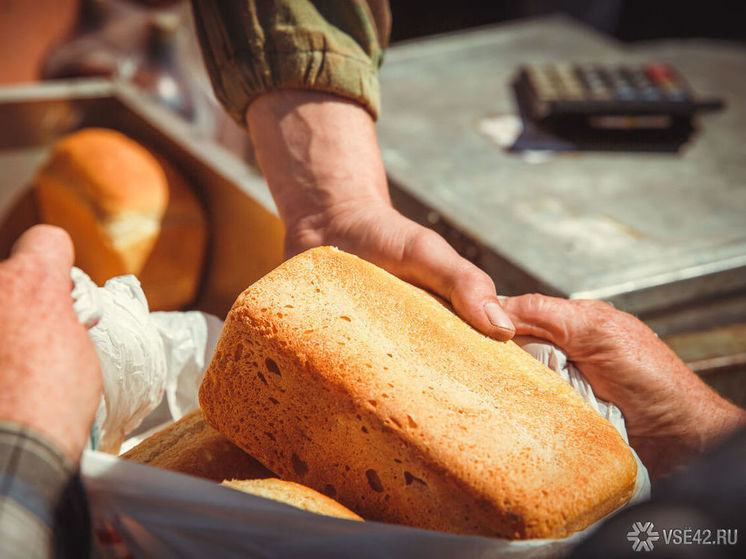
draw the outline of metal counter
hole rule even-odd
[[[602,298],[645,319],[661,335],[746,320],[746,48],[734,44],[693,41],[667,41],[627,47],[562,17],[517,22],[401,44],[390,49],[381,73],[383,109],[378,131],[394,199],[403,212],[443,233],[459,251],[488,272],[504,295],[535,291],[575,298]],[[549,62],[664,61],[678,67],[697,93],[725,97],[727,109],[700,117],[699,130],[678,154],[590,152],[522,155],[506,151],[481,129],[486,120],[516,112],[510,82],[519,64]]]

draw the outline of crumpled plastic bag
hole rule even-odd
[[[89,335],[95,346],[101,365],[103,380],[103,396],[97,411],[91,435],[89,447],[117,455],[127,434],[136,429],[151,412],[158,407],[166,393],[170,418],[175,421],[197,406],[197,390],[206,366],[213,352],[223,322],[216,317],[198,312],[149,312],[147,301],[138,281],[133,275],[116,277],[107,281],[103,287],[97,287],[84,272],[74,267],[71,274],[74,284],[72,294],[79,321],[87,327]]]
[[[455,557],[507,557],[538,558],[563,556],[595,529],[602,520],[587,529],[560,540],[531,540],[519,541],[449,534],[375,522],[362,523],[316,515],[256,496],[241,493],[208,481],[120,460],[113,457],[87,451],[82,462],[83,479],[89,494],[95,529],[98,534],[102,555],[108,558],[127,557],[128,552],[137,557],[166,557],[199,558],[203,557],[320,558],[350,557],[372,559],[422,557],[433,559],[451,559]],[[518,338],[517,343],[563,377],[627,439],[623,416],[617,407],[596,398],[588,382],[555,346],[532,338]],[[638,474],[631,504],[647,499],[650,492],[650,481],[646,470],[635,453],[638,466]]]
[[[198,391],[206,369],[214,351],[224,323],[218,317],[198,311],[186,312],[151,312],[150,317],[160,335],[165,353],[168,373],[165,389],[168,406],[172,419],[176,421],[199,406]]]

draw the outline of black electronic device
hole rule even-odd
[[[600,117],[620,117],[619,123],[625,123],[622,117],[647,117],[627,122],[627,127],[658,128],[664,124],[664,117],[674,118],[683,117],[689,118],[698,111],[720,109],[724,103],[719,99],[698,99],[678,72],[668,64],[651,63],[639,66],[622,65],[618,66],[559,64],[523,66],[520,71],[519,81],[528,101],[532,117],[537,120],[552,120],[579,116],[591,119],[604,127],[610,127]]]
[[[638,65],[582,64],[553,64],[523,65],[519,70],[514,85],[520,111],[525,121],[530,120],[537,129],[541,145],[548,138],[547,133],[562,139],[563,145],[584,149],[676,150],[693,132],[692,117],[699,111],[721,109],[724,105],[723,99],[698,97],[678,71],[666,63],[650,63]],[[529,142],[522,149],[538,149]]]

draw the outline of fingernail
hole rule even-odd
[[[485,303],[483,307],[486,315],[489,321],[493,326],[507,331],[514,332],[515,330],[513,325],[506,316],[504,312],[498,303],[491,301]]]

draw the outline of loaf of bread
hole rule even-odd
[[[69,233],[75,246],[76,264],[100,285],[115,275],[134,274],[140,278],[151,310],[173,310],[190,303],[194,298],[200,281],[206,242],[206,220],[201,206],[181,175],[167,162],[125,135],[113,130],[98,128],[86,128],[64,137],[55,144],[48,160],[34,178],[34,193],[41,221],[62,227]]]
[[[359,516],[332,499],[300,484],[278,479],[256,460],[229,441],[205,422],[200,410],[195,410],[168,427],[151,436],[126,453],[121,458],[163,469],[215,481],[232,488],[277,501],[311,512],[324,515],[355,520],[362,520]]]
[[[150,254],[160,232],[161,221],[168,202],[168,186],[165,174],[155,157],[139,144],[118,132],[106,129],[88,128],[66,136],[54,146],[50,158],[38,173],[34,182],[37,203],[42,221],[65,228],[73,239],[76,251],[76,263],[99,285],[111,277],[124,274],[139,274]]]
[[[274,478],[261,479],[241,480],[236,479],[223,481],[222,485],[248,493],[287,504],[303,510],[318,514],[351,520],[362,521],[361,517],[332,499],[314,490],[299,484]]]
[[[195,410],[165,429],[153,435],[120,457],[128,460],[172,471],[221,482],[226,479],[238,478],[243,479],[265,478],[274,477],[272,473],[249,455],[233,444],[218,432],[205,423],[200,410]]]
[[[479,334],[429,294],[356,257],[331,248],[317,248],[296,256],[265,276],[240,295],[229,314],[216,351],[199,391],[205,420],[284,479],[296,481],[330,495],[365,518],[451,532],[488,535],[514,539],[563,537],[587,526],[629,501],[637,475],[635,459],[623,438],[562,379],[511,342],[498,342]]]

